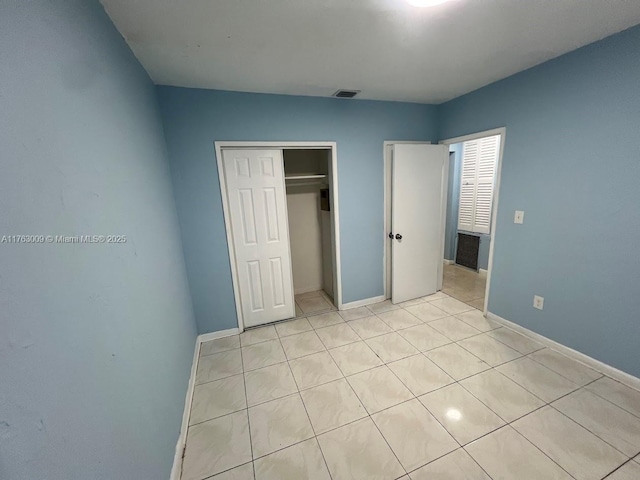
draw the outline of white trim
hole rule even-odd
[[[389,299],[391,295],[390,287],[391,283],[391,271],[387,267],[387,258],[391,256],[391,246],[387,236],[391,229],[391,218],[389,214],[391,207],[391,157],[389,148],[396,144],[424,144],[431,145],[432,141],[383,141],[383,201],[384,205],[383,216],[384,235],[383,258],[383,279],[384,295],[385,299]],[[445,223],[446,221],[446,209],[445,211]]]
[[[209,333],[203,334],[198,336],[198,343],[204,343],[213,340],[221,338],[241,334],[239,328],[233,328]]]
[[[391,163],[393,148],[393,143],[384,142],[383,175],[383,200],[384,204],[383,221],[384,234],[383,238],[384,242],[383,251],[383,286],[385,299],[389,299],[391,295],[391,270],[389,267],[391,264],[391,243],[387,235],[391,232],[391,187],[392,167]]]
[[[331,159],[330,166],[331,172],[330,193],[333,198],[331,202],[331,215],[334,238],[332,247],[334,255],[334,291],[332,292],[335,305],[339,310],[342,306],[342,291],[341,268],[340,232],[339,209],[338,167],[337,158],[337,142],[329,142],[331,147]]]
[[[485,278],[488,274],[488,270],[486,269],[481,269],[481,267],[478,271],[478,272],[480,276],[485,276]],[[485,300],[486,302],[486,297]]]
[[[182,422],[179,436],[177,442],[175,451],[173,464],[170,476],[170,480],[180,480],[182,472],[182,467],[183,453],[186,446],[186,439],[192,400],[194,391],[196,374],[199,356],[201,341],[202,336],[198,336],[195,343],[194,354],[186,395]]]
[[[441,241],[440,250],[442,257],[444,260],[445,252],[446,223],[448,200],[449,171],[450,157],[450,152],[448,152],[443,166],[441,181],[441,225],[440,223],[441,234],[440,243]],[[444,267],[444,263],[438,262],[437,291],[441,291],[443,287]]]
[[[448,265],[455,265],[455,260],[443,259],[443,264]]]
[[[540,343],[553,350],[587,366],[624,384],[636,390],[640,390],[640,378],[636,377],[573,349],[548,338],[544,336],[492,313],[488,312],[486,315],[487,318],[529,338]]]
[[[506,141],[506,127],[499,128],[490,130],[453,138],[442,140],[438,143],[449,145],[485,137],[489,136],[500,135],[500,152],[499,152],[492,209],[491,236],[485,293],[484,306],[484,316],[488,314],[489,295],[490,291],[492,274],[496,233],[497,216],[499,201],[499,195],[504,152],[504,148]]]
[[[481,138],[498,135],[503,135],[506,131],[506,127],[500,127],[498,128],[479,132],[461,136],[447,139],[440,140],[438,143],[441,144],[451,145],[452,144],[463,143],[467,141],[475,140]]]
[[[299,295],[307,293],[315,292],[324,290],[322,286],[318,286],[314,287],[307,287],[299,289],[294,289],[294,295]]]
[[[273,141],[216,141],[215,145],[221,149],[249,149],[253,148],[258,149],[331,149],[336,146],[336,142],[323,141],[313,142],[295,142]]]
[[[406,144],[428,144],[430,145],[434,143],[431,141],[400,141],[386,140],[388,141],[383,141],[384,145]]]
[[[361,307],[378,303],[382,302],[386,300],[386,296],[384,295],[379,296],[343,304],[339,310],[346,310]]]
[[[250,148],[261,149],[308,149],[331,150],[331,191],[332,197],[331,216],[334,238],[333,246],[334,252],[334,300],[337,308],[341,309],[342,296],[339,217],[337,151],[337,142],[266,142],[216,141],[214,142],[220,189],[222,200],[223,212],[232,277],[233,290],[237,316],[238,328],[239,332],[244,331],[244,324],[243,320],[235,254],[234,250],[226,185],[223,168],[222,149],[246,149]]]

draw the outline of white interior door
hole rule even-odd
[[[398,303],[434,293],[438,287],[438,278],[443,256],[443,191],[448,155],[448,147],[444,145],[406,144],[395,144],[392,163],[392,232],[394,236],[392,243],[392,303]]]
[[[244,325],[246,327],[263,324],[295,316],[287,214],[283,156],[281,150],[230,150],[223,150],[224,171],[233,239],[233,243]]]

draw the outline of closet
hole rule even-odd
[[[336,309],[334,299],[334,286],[332,238],[330,175],[330,149],[290,149],[283,151],[290,247],[294,290],[297,316],[322,313]]]
[[[219,174],[239,328],[255,326],[301,316],[313,315],[336,310],[339,303],[339,274],[337,218],[334,197],[333,170],[335,163],[334,146],[279,147],[274,145],[226,145],[221,148],[216,141]]]

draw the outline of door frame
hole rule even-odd
[[[496,172],[492,204],[491,232],[491,236],[485,293],[483,315],[486,316],[488,312],[488,302],[492,275],[494,256],[494,249],[496,237],[496,229],[498,206],[502,166],[503,162],[504,148],[506,141],[506,127],[500,127],[498,128],[442,140],[438,143],[448,145],[455,144],[495,135],[500,135],[500,148],[497,161]],[[443,264],[444,262],[444,248],[443,250]]]
[[[340,247],[339,210],[338,179],[337,150],[337,142],[289,142],[267,141],[263,142],[257,141],[214,141],[215,152],[223,210],[227,242],[227,248],[231,269],[234,297],[239,331],[244,332],[244,322],[241,303],[236,260],[233,245],[233,233],[231,224],[222,154],[222,150],[245,149],[288,150],[292,149],[329,150],[331,155],[330,167],[331,215],[331,221],[333,233],[332,243],[333,257],[334,293],[334,301],[338,309],[342,310],[342,293]]]
[[[384,192],[383,196],[384,208],[383,219],[384,234],[383,259],[383,275],[384,295],[385,299],[391,298],[391,269],[387,267],[391,260],[391,245],[387,236],[390,231],[391,225],[391,205],[392,175],[391,152],[390,147],[396,144],[415,144],[432,145],[432,141],[383,141],[383,148],[384,167],[383,182]],[[439,275],[438,288],[441,289],[441,275]],[[446,220],[446,207],[445,209],[445,222]],[[448,162],[446,168],[448,172]],[[445,182],[445,187],[449,184]],[[444,238],[443,240],[443,250],[444,248]],[[446,200],[446,191],[444,197]]]

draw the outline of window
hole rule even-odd
[[[500,145],[500,135],[473,140],[463,143],[461,182],[458,218],[458,229],[476,233],[490,234],[492,204],[494,187],[495,172]]]

